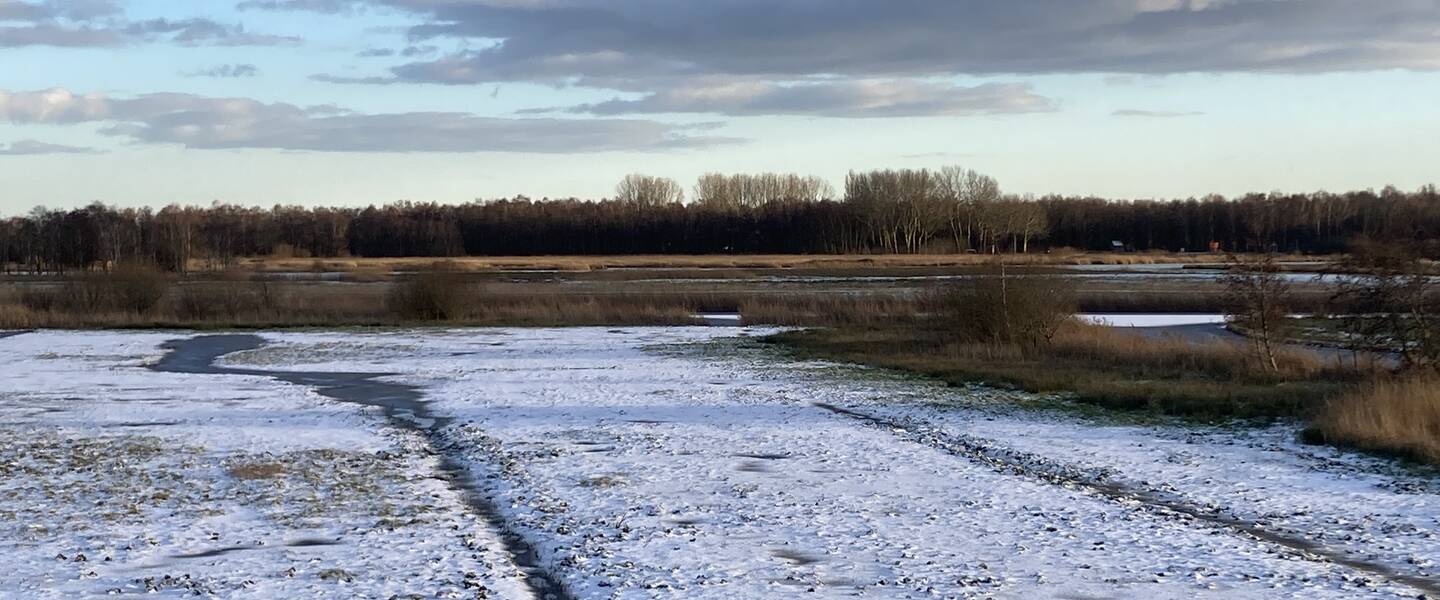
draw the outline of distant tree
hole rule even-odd
[[[630,206],[650,208],[683,202],[684,194],[680,185],[672,179],[638,174],[632,174],[627,176],[617,185],[615,198],[617,202]]]

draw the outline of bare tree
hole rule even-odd
[[[981,217],[994,204],[1001,199],[1000,186],[995,179],[975,171],[952,165],[942,168],[936,175],[936,193],[946,207],[945,224],[958,250],[963,251],[973,248]]]
[[[1273,254],[1256,259],[1244,260],[1230,256],[1230,270],[1220,279],[1225,288],[1226,320],[1251,338],[1258,359],[1270,371],[1278,371],[1277,348],[1284,340],[1290,324],[1288,304],[1291,287]]]
[[[1440,372],[1440,304],[1440,283],[1432,266],[1418,257],[1416,244],[1395,242],[1358,243],[1344,266],[1345,275],[1340,275],[1334,300],[1354,352],[1382,349],[1399,353],[1407,369],[1423,368]]]
[[[741,208],[756,208],[774,202],[813,202],[829,198],[834,192],[829,183],[819,177],[771,173],[726,175],[718,173],[708,173],[700,177],[694,187],[693,196],[697,204],[710,208],[725,210],[735,210]]]
[[[680,185],[672,179],[638,174],[627,175],[617,186],[615,200],[627,205],[639,207],[654,207],[683,202],[684,194]]]

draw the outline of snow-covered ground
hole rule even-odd
[[[725,338],[764,331],[732,328],[589,328],[263,334],[269,346],[225,357],[227,366],[276,371],[381,372],[424,390],[433,415],[447,417],[429,434],[390,428],[377,408],[347,405],[263,376],[155,374],[142,368],[160,356],[159,343],[188,334],[38,332],[0,341],[10,361],[0,388],[0,436],[17,441],[0,450],[0,549],[0,597],[62,597],[111,589],[143,593],[146,577],[185,576],[219,596],[258,597],[437,595],[483,584],[490,597],[526,597],[527,589],[492,532],[435,474],[437,453],[466,463],[509,527],[537,549],[549,572],[580,598],[971,597],[1131,598],[1417,597],[1440,576],[1440,484],[1433,475],[1408,471],[1385,462],[1297,444],[1291,427],[1234,430],[1103,424],[1065,413],[1016,409],[1014,393],[978,388],[947,388],[854,368],[779,360],[757,344]],[[228,555],[194,556],[236,546]]]
[[[161,374],[144,368],[161,356],[160,343],[191,334],[42,332],[0,339],[5,362],[0,380],[0,598],[33,599],[158,592],[173,596],[280,598],[425,597],[474,598],[481,586],[507,597],[523,597],[524,585],[490,530],[467,515],[458,496],[433,476],[436,459],[413,434],[383,428],[384,420],[265,377]]]

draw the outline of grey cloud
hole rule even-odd
[[[406,10],[425,21],[410,31],[414,40],[442,37],[504,41],[494,47],[397,67],[392,76],[405,81],[472,83],[508,81],[645,80],[655,76],[752,75],[781,80],[821,76],[890,77],[962,74],[1249,72],[1309,72],[1403,68],[1432,70],[1440,67],[1440,7],[1435,0],[1207,0],[894,0],[887,2],[816,0],[734,0],[710,2],[676,2],[668,0],[369,0],[368,4]],[[332,11],[357,2],[271,2],[276,8],[303,8],[313,3]]]
[[[1206,113],[1195,111],[1161,111],[1130,109],[1123,109],[1112,112],[1112,116],[1121,117],[1162,118],[1173,118],[1197,116],[1202,116]]]
[[[101,152],[96,149],[48,143],[28,139],[16,141],[8,145],[0,144],[0,156],[21,156],[63,154],[97,154]]]
[[[105,47],[148,42],[165,42],[188,46],[211,45],[236,46],[290,44],[297,43],[298,39],[249,32],[240,24],[226,24],[207,18],[126,20],[122,5],[112,0],[49,0],[41,2],[24,2],[12,0],[0,0],[0,48],[32,46],[79,47]]]
[[[1056,109],[1054,101],[1034,93],[1031,86],[1024,84],[987,84],[971,87],[922,82],[883,80],[781,85],[760,81],[715,83],[676,87],[635,100],[615,100],[566,108],[566,112],[606,115],[644,113],[710,113],[734,116],[772,115],[806,115],[859,118],[876,117],[959,116],[990,114],[1042,112]]]
[[[6,0],[0,3],[0,21],[38,21],[50,19],[62,19],[81,22],[119,15],[124,11],[115,0],[50,0],[38,2],[27,2],[16,0]]]
[[[421,112],[389,114],[359,114],[332,107],[304,107],[283,103],[265,103],[245,98],[212,98],[186,94],[150,94],[126,98],[112,98],[101,95],[77,95],[62,89],[37,92],[0,92],[0,121],[27,124],[102,123],[101,133],[141,143],[175,144],[198,149],[260,148],[330,152],[492,152],[565,153],[656,150],[708,146],[739,141],[694,133],[703,129],[672,125],[649,120],[611,119],[495,118],[463,113]]]
[[[120,45],[126,41],[124,36],[118,32],[109,29],[85,27],[69,27],[50,24],[15,26],[0,26],[0,48],[7,48],[32,46],[75,47],[102,47]]]
[[[316,12],[329,14],[351,12],[361,9],[365,3],[353,0],[245,0],[236,6],[241,10],[288,10]]]
[[[160,36],[176,44],[191,46],[200,45],[242,46],[287,45],[299,43],[299,38],[250,33],[241,25],[227,25],[209,19],[197,18],[178,20],[171,20],[162,18],[137,22],[127,25],[124,30],[128,34],[137,38]]]
[[[186,76],[197,77],[224,78],[243,78],[254,77],[258,75],[259,71],[258,67],[252,64],[227,64],[192,72]]]

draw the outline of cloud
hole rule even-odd
[[[258,76],[259,72],[258,67],[252,64],[228,64],[191,72],[186,75],[190,77],[231,78],[246,78]]]
[[[361,10],[366,3],[354,0],[244,0],[236,6],[241,10],[287,10],[316,12],[330,14],[351,12]]]
[[[227,25],[209,19],[197,18],[174,20],[161,18],[136,22],[125,26],[124,32],[136,39],[151,39],[162,38],[173,43],[186,46],[210,45],[225,46],[257,46],[298,44],[300,40],[294,37],[249,33],[241,24]]]
[[[1112,112],[1112,116],[1120,117],[1157,118],[1173,118],[1197,116],[1202,116],[1206,113],[1195,111],[1161,111],[1130,109],[1123,109]]]
[[[188,46],[214,45],[221,46],[248,46],[294,44],[299,42],[297,38],[251,33],[240,24],[226,24],[206,18],[127,20],[121,5],[111,0],[48,0],[40,1],[0,0],[0,48],[35,46],[74,47],[107,47],[139,43],[162,42]]]
[[[713,146],[739,140],[697,134],[705,127],[679,126],[649,120],[613,119],[498,118],[463,113],[423,112],[384,114],[359,114],[335,106],[303,107],[285,103],[266,103],[246,98],[213,98],[187,94],[163,93],[117,98],[97,94],[81,95],[59,89],[35,92],[0,92],[0,120],[18,124],[101,124],[100,133],[138,143],[176,144],[195,149],[261,148],[326,152],[488,152],[567,153],[618,151],[646,151]]]
[[[0,144],[0,156],[20,156],[62,154],[98,154],[102,151],[89,148],[47,143],[28,139],[16,141],[8,145]]]
[[[761,81],[717,82],[672,88],[634,100],[614,100],[565,108],[565,112],[604,115],[647,113],[710,113],[734,116],[774,115],[805,115],[852,118],[938,116],[1041,112],[1054,110],[1055,102],[1035,94],[1028,84],[986,84],[973,87],[901,80],[868,80],[782,85]]]
[[[654,91],[653,79],[718,75],[755,76],[786,82],[820,77],[881,78],[1052,73],[1319,72],[1402,68],[1440,70],[1440,9],[1435,0],[1055,0],[894,0],[887,2],[816,0],[733,0],[701,2],[654,0],[368,0],[364,2],[271,0],[254,6],[337,11],[377,5],[405,11],[423,21],[410,30],[411,39],[453,38],[486,44],[485,48],[399,66],[390,75],[398,80],[437,83],[549,82]]]

